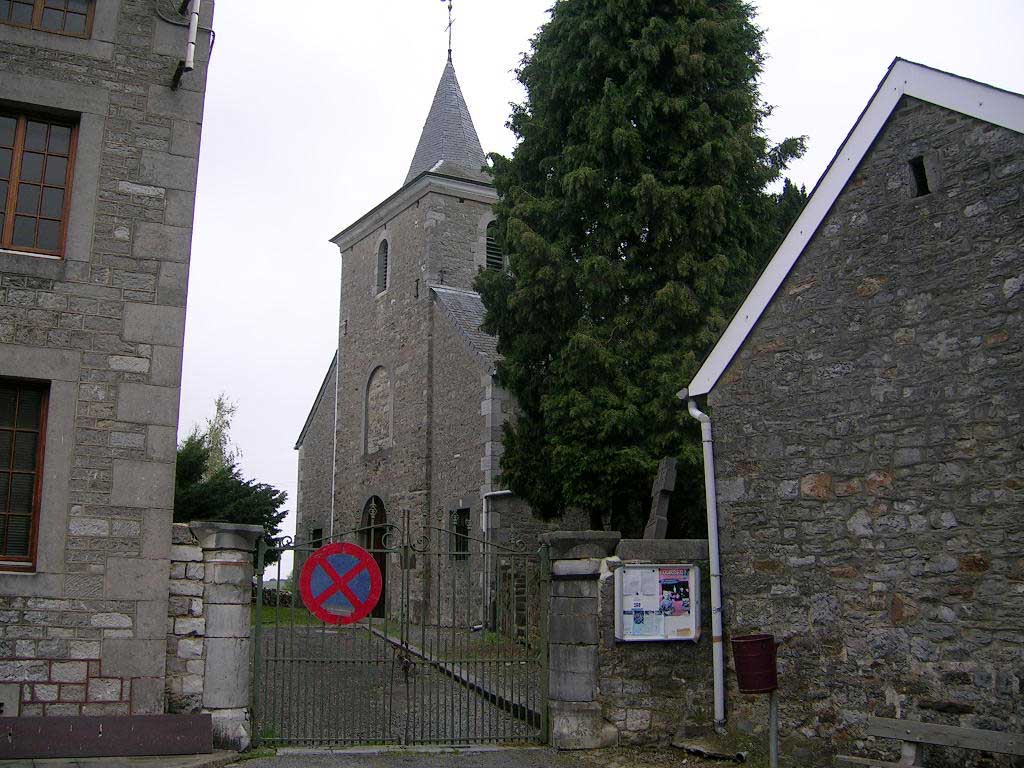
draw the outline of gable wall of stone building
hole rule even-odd
[[[867,715],[878,715],[1019,732],[1024,730],[1021,659],[1024,654],[1024,519],[1020,514],[1024,481],[1020,439],[1024,402],[1024,136],[905,97],[709,399],[714,426],[728,632],[769,631],[783,642],[779,650],[783,733],[791,735],[788,753],[811,765],[810,752],[847,751],[862,735]],[[763,717],[758,703],[732,689],[729,697],[732,725],[747,729]],[[932,193],[915,199],[908,160],[923,155]],[[950,754],[943,759],[967,766],[976,758]]]
[[[158,0],[97,0],[91,39],[84,40],[0,24],[0,103],[77,118],[79,129],[64,259],[0,251],[0,375],[46,381],[50,386],[37,561],[33,574],[0,573],[0,684],[18,687],[22,715],[133,714],[163,712],[171,514],[185,308],[197,166],[210,36],[200,32],[197,67],[175,92],[169,87],[177,62],[184,56],[187,27],[165,22],[157,15]],[[201,27],[210,29],[214,3],[204,3]]]

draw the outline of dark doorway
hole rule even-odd
[[[373,496],[365,503],[362,519],[362,530],[363,546],[371,553],[379,568],[381,573],[383,587],[381,597],[370,615],[375,618],[385,618],[387,614],[388,589],[387,566],[387,557],[385,537],[387,529],[387,514],[383,501],[377,496]]]

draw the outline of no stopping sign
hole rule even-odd
[[[382,579],[379,567],[371,554],[366,550],[354,544],[334,542],[319,548],[307,559],[300,574],[299,589],[303,603],[313,615],[328,624],[349,624],[360,620],[370,614],[380,599],[382,588]]]

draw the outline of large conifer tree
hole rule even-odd
[[[762,38],[749,5],[741,0],[555,0],[550,21],[540,29],[517,74],[526,91],[525,103],[514,106],[509,125],[519,141],[511,157],[492,156],[495,183],[502,201],[496,206],[499,234],[511,261],[508,273],[481,273],[478,283],[487,311],[485,326],[500,338],[499,380],[519,399],[519,417],[507,426],[502,467],[506,483],[545,517],[572,507],[587,511],[594,527],[610,512],[613,526],[634,532],[646,517],[651,481],[661,456],[677,456],[681,460],[676,523],[699,520],[699,447],[693,425],[676,397],[720,332],[792,219],[765,189],[803,147],[799,138],[771,147],[760,129],[767,112],[758,93]],[[793,208],[793,189],[785,197],[787,211]]]

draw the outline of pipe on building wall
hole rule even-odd
[[[188,32],[188,40],[184,68],[184,72],[190,72],[194,70],[194,66],[196,46],[201,0],[191,0],[189,6],[189,12],[190,16]]]
[[[718,517],[712,427],[710,417],[699,409],[695,400],[690,398],[686,388],[677,393],[680,399],[688,401],[688,413],[701,424],[706,501],[710,570],[710,583],[712,614],[713,671],[714,691],[714,716],[716,729],[721,729],[725,723],[724,654],[723,641],[721,575],[718,528]]]
[[[184,0],[178,13],[185,13],[187,6],[189,16],[187,44],[185,58],[179,62],[172,80],[171,89],[176,91],[179,86],[183,75],[194,70],[196,45],[199,23],[201,0]],[[161,18],[166,18],[161,13]]]

